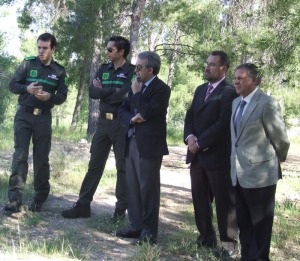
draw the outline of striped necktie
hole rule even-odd
[[[206,100],[209,96],[213,90],[213,85],[209,83],[206,93],[205,99],[203,100]]]

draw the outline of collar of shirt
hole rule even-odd
[[[209,84],[213,86],[212,92],[225,78],[224,76],[222,79],[214,83],[209,82]]]
[[[38,62],[41,66],[52,67],[55,63],[56,62],[52,59],[50,63],[47,65],[43,64],[43,63],[37,55],[36,61],[38,61]]]
[[[256,87],[249,95],[244,98],[241,98],[241,100],[245,100],[243,101],[247,102],[246,106],[249,104],[252,98],[258,89],[258,87]]]
[[[120,67],[116,68],[119,69],[120,68],[125,71],[127,67],[128,67],[130,63],[126,60],[124,64]],[[110,64],[109,62],[108,69],[114,69],[114,65],[112,62]]]
[[[245,98],[241,97],[241,102],[243,99],[246,103],[243,110],[243,115],[246,110],[248,106],[251,101],[252,98],[258,89],[258,87],[257,87],[246,97]],[[240,105],[239,104],[238,109],[236,112],[235,119],[237,115],[237,114],[240,109]]]
[[[156,76],[156,75],[152,77],[152,78],[143,84],[147,87],[149,86],[149,85]]]

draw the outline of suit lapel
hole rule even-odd
[[[237,139],[238,139],[243,131],[248,120],[251,114],[252,114],[256,107],[257,107],[261,92],[260,90],[257,90],[253,97],[252,98],[245,111],[241,119],[240,126],[237,135]]]
[[[199,94],[197,98],[197,103],[196,110],[199,111],[203,108],[220,93],[221,93],[222,89],[222,86],[226,85],[226,79],[223,80],[223,81],[219,83],[219,84],[213,91],[205,101],[204,101],[208,87],[208,83],[206,83],[206,85],[201,88],[200,89]]]
[[[151,92],[154,88],[156,88],[158,80],[158,77],[156,76],[145,89],[142,93],[143,96],[147,96],[147,94]]]

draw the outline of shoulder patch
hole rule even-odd
[[[27,61],[30,60],[35,60],[36,58],[36,56],[28,56],[30,57],[26,57],[23,59]]]

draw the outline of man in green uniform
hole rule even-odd
[[[101,65],[95,76],[90,88],[89,93],[90,98],[95,99],[100,99],[100,115],[97,128],[93,138],[90,151],[91,155],[88,170],[83,181],[80,191],[78,200],[72,208],[62,211],[63,218],[86,218],[90,217],[91,213],[90,205],[103,173],[110,150],[112,145],[115,156],[117,173],[116,191],[115,192],[117,200],[113,217],[114,222],[125,217],[125,212],[127,208],[126,191],[125,164],[125,159],[124,154],[127,131],[125,127],[117,117],[117,109],[125,99],[130,88],[132,80],[135,76],[135,66],[126,60],[130,50],[130,42],[122,36],[114,36],[109,39],[106,50],[108,59],[110,63]]]
[[[57,42],[55,37],[47,32],[38,37],[37,42],[38,56],[25,58],[23,62],[19,65],[15,74],[9,85],[10,91],[15,94],[19,94],[17,110],[14,121],[14,129],[15,151],[13,155],[12,168],[12,173],[9,179],[9,183],[8,194],[9,202],[5,205],[4,210],[12,212],[20,212],[22,203],[22,194],[25,186],[28,170],[28,157],[30,141],[32,137],[33,149],[34,179],[34,186],[35,194],[33,200],[29,206],[29,210],[39,212],[47,198],[50,190],[49,177],[50,179],[49,162],[49,155],[51,144],[51,135],[52,131],[51,127],[52,121],[51,110],[53,106],[62,104],[67,99],[67,79],[64,67],[56,63],[52,58],[57,46]]]

